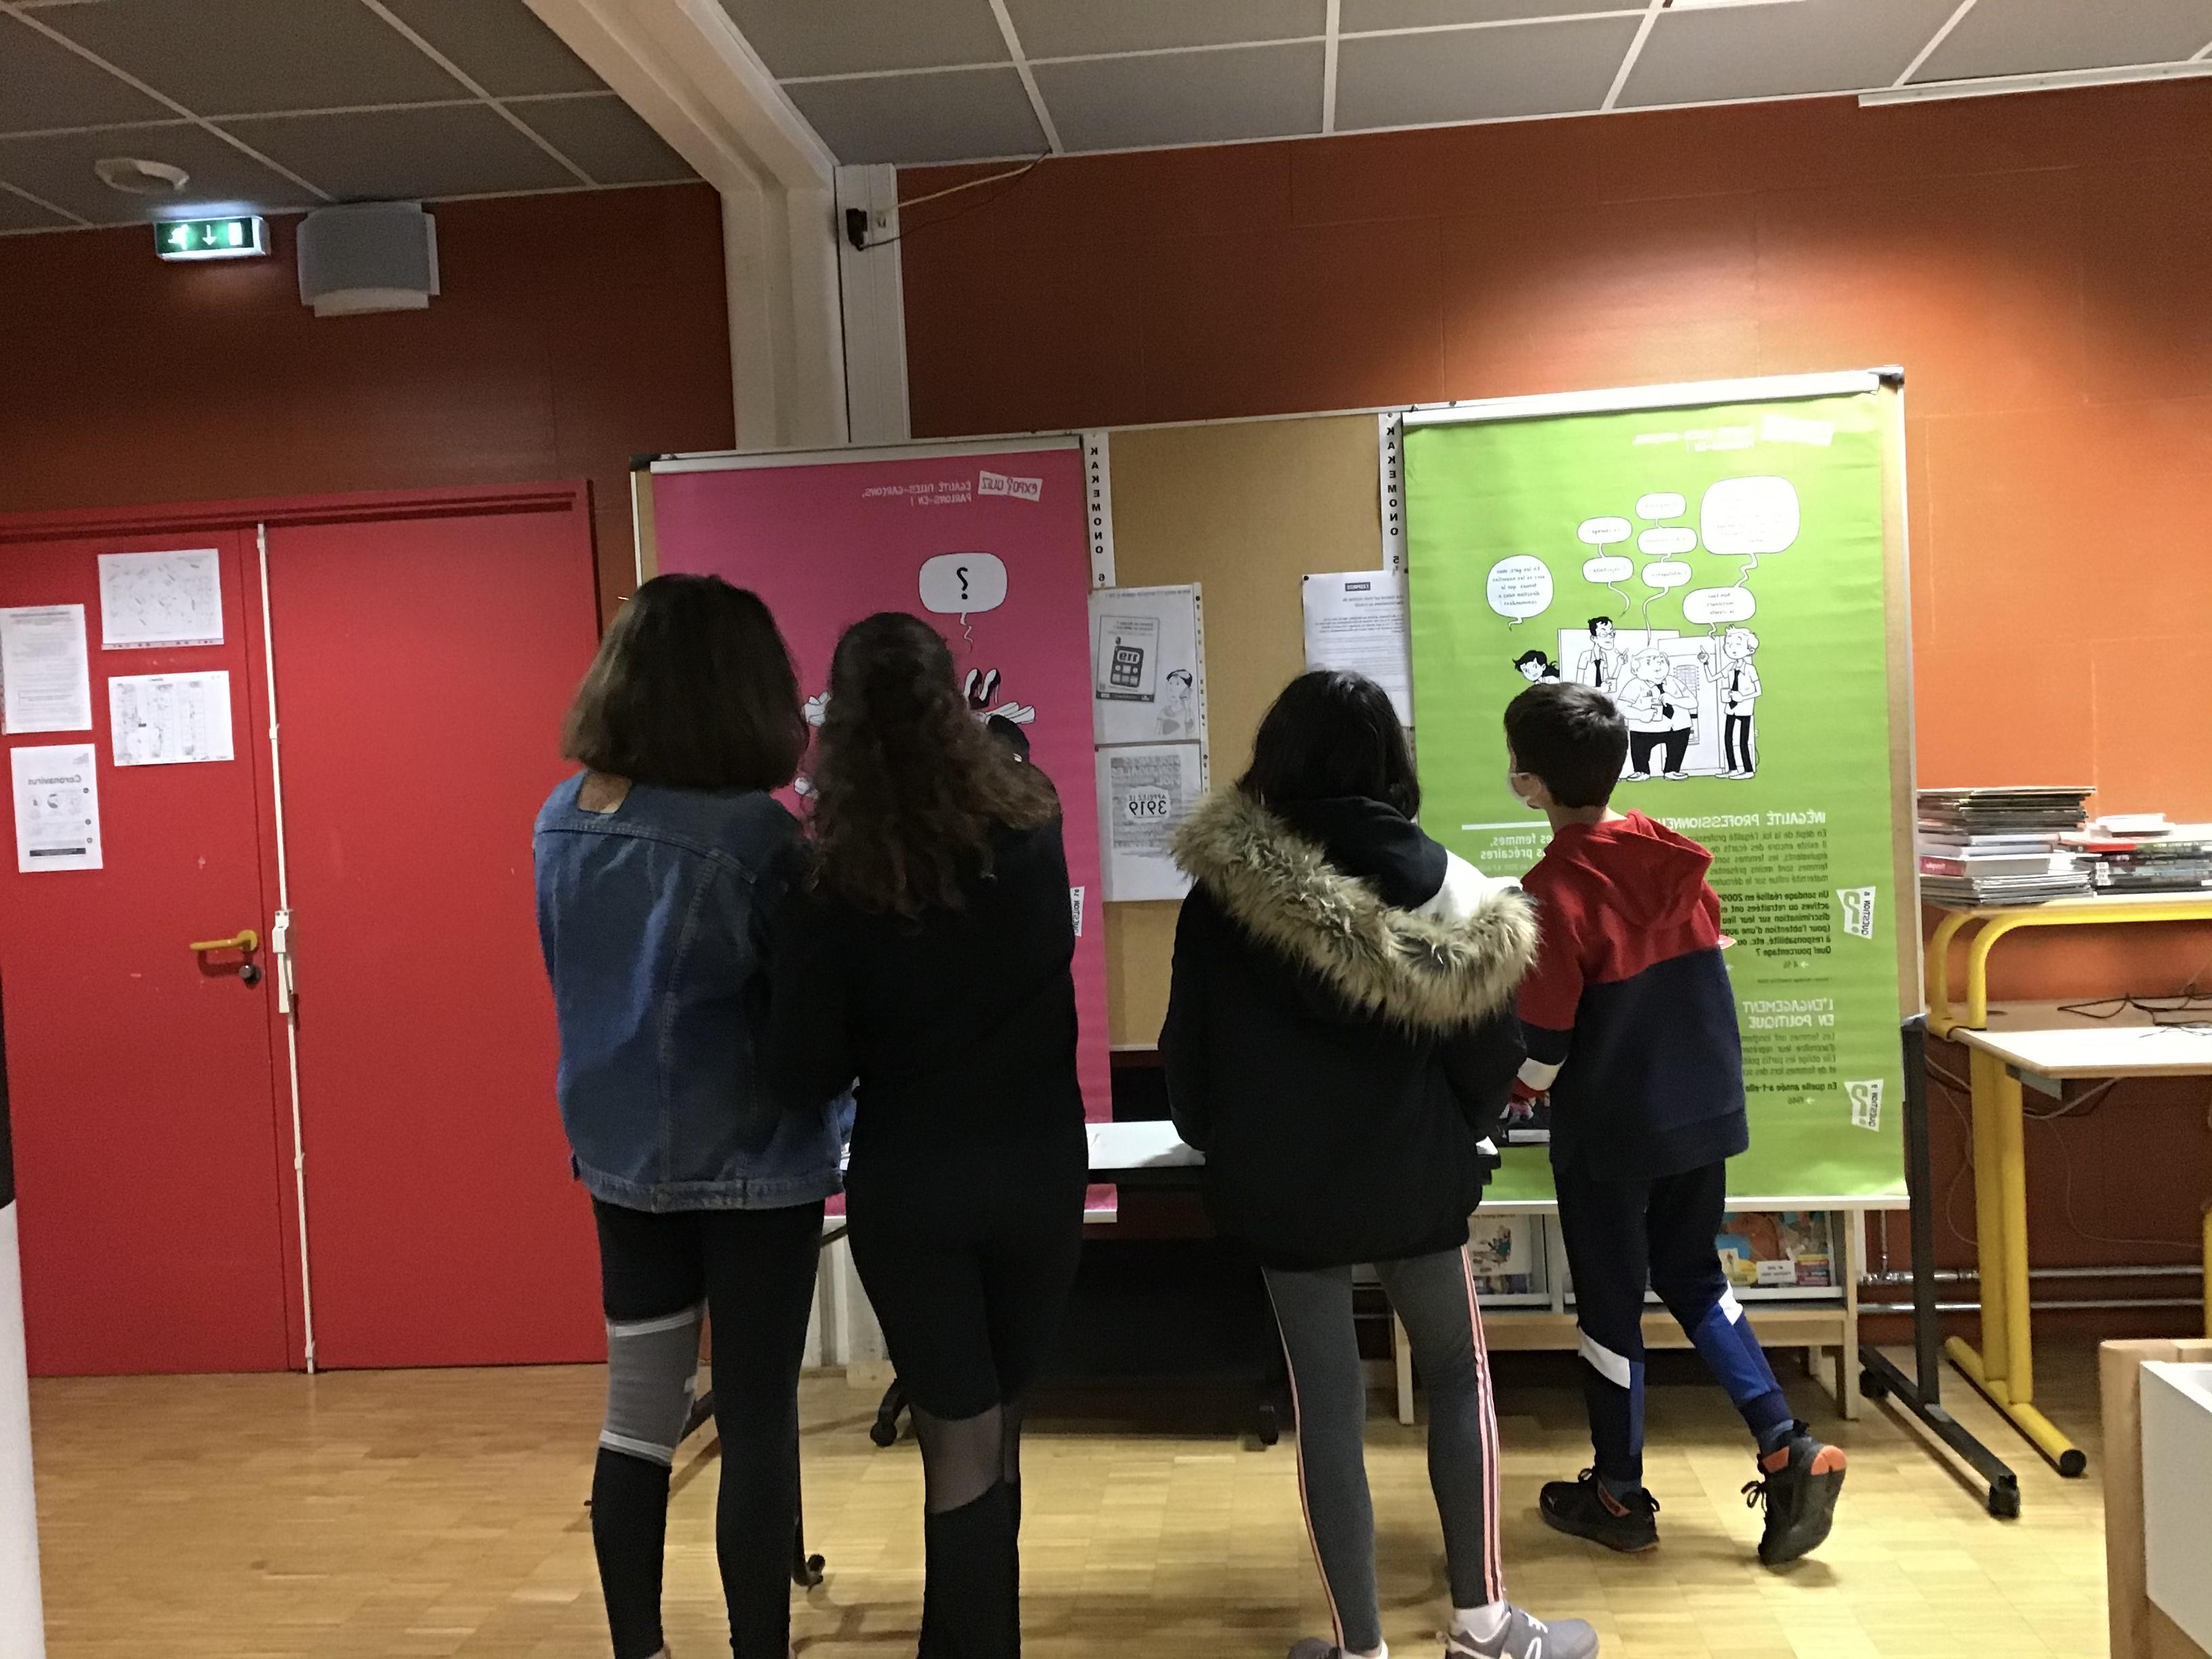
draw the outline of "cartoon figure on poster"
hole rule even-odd
[[[1557,655],[1533,647],[1512,658],[1513,668],[1528,682],[1556,678],[1572,663],[1572,679],[1612,696],[1630,726],[1632,748],[1626,781],[1751,779],[1759,769],[1756,708],[1765,692],[1758,665],[1759,636],[1747,623],[1757,611],[1751,581],[1761,558],[1787,550],[1798,538],[1802,514],[1796,489],[1786,478],[1753,477],[1723,480],[1708,489],[1697,507],[1697,527],[1680,522],[1692,509],[1682,494],[1655,491],[1636,501],[1633,517],[1599,516],[1580,522],[1576,539],[1595,552],[1579,565],[1583,581],[1610,596],[1608,608],[1555,634]],[[1554,594],[1550,566],[1522,554],[1500,561],[1491,569],[1487,591],[1492,609],[1518,627],[1549,609]],[[1739,562],[1733,584],[1692,587],[1701,574],[1690,557],[1700,553]],[[1691,637],[1662,624],[1673,594],[1685,588],[1680,605],[1683,624],[1706,631]],[[1642,562],[1622,551],[1632,542]]]
[[[1006,601],[1007,574],[1003,561],[988,553],[955,552],[932,556],[921,566],[918,580],[919,604],[928,613],[957,617],[963,633],[956,650],[963,657],[975,653],[975,629],[969,617],[998,609]],[[963,691],[968,705],[978,720],[1015,738],[1037,719],[1036,708],[1012,699],[996,702],[1003,676],[997,667],[969,666],[963,679]],[[826,691],[810,696],[804,704],[805,719],[817,730],[824,722],[830,696]],[[803,797],[812,793],[809,781],[803,776],[794,782],[794,791]],[[1018,745],[1026,756],[1026,740]]]

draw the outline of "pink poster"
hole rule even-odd
[[[927,617],[947,637],[979,719],[996,712],[1024,726],[1035,762],[1054,780],[1061,797],[1078,937],[1074,970],[1081,1028],[1079,1071],[1089,1118],[1111,1119],[1088,621],[1089,557],[1081,453],[1074,440],[1043,440],[951,453],[884,451],[699,465],[699,470],[656,471],[653,483],[659,569],[715,574],[760,593],[779,618],[810,700],[825,691],[832,649],[843,628],[878,611],[902,610]]]

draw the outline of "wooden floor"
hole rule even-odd
[[[51,1651],[56,1659],[260,1659],[261,1656],[504,1656],[576,1659],[607,1653],[584,1504],[599,1407],[599,1371],[557,1370],[46,1382],[34,1386],[35,1443]],[[1503,1376],[1506,1557],[1515,1598],[1540,1614],[1590,1618],[1613,1656],[1910,1659],[1919,1655],[2101,1655],[2106,1650],[2093,1355],[2053,1350],[2047,1360],[2051,1413],[2091,1449],[2091,1478],[2063,1483],[1961,1390],[1960,1407],[2021,1471],[2025,1516],[2001,1524],[1889,1414],[1827,1430],[1850,1447],[1853,1467],[1837,1534],[1823,1553],[1784,1577],[1755,1565],[1756,1517],[1737,1495],[1748,1468],[1739,1425],[1711,1388],[1654,1387],[1648,1479],[1664,1504],[1662,1549],[1629,1559],[1547,1533],[1534,1516],[1538,1485],[1582,1466],[1587,1452],[1571,1373],[1552,1364]],[[1060,1425],[1031,1434],[1026,1455],[1025,1616],[1030,1655],[1153,1654],[1276,1659],[1295,1637],[1323,1629],[1324,1610],[1302,1529],[1291,1449],[1248,1451],[1226,1438]],[[805,1492],[811,1546],[830,1556],[830,1578],[795,1610],[796,1644],[807,1659],[896,1659],[911,1653],[921,1593],[920,1470],[911,1443],[879,1452],[865,1438],[873,1401],[825,1377],[805,1384]],[[1369,1438],[1388,1636],[1398,1654],[1431,1653],[1448,1603],[1419,1435],[1376,1412]],[[727,1654],[710,1545],[714,1460],[696,1443],[680,1466],[671,1536],[666,1627],[678,1659]]]

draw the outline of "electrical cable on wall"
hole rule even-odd
[[[900,213],[961,192],[1008,180],[1007,188],[965,206],[942,217],[881,239],[871,239],[867,234],[867,212],[860,208],[848,208],[844,216],[847,239],[856,251],[864,252],[890,246],[920,232],[950,223],[981,207],[1004,200],[1018,184],[1051,155],[1049,151],[1033,157],[1023,166],[968,181],[899,204]]]

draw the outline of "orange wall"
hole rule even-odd
[[[908,216],[903,249],[912,407],[917,436],[1231,416],[1897,363],[1906,366],[1917,744],[1924,784],[2094,781],[2101,806],[2212,818],[2212,84],[2198,82],[1861,111],[1850,100],[1807,101],[1061,161]],[[2187,1259],[2129,1240],[2194,1238],[2197,1206],[2212,1180],[2202,1089],[2131,1085],[2100,1121],[2038,1126],[2034,1203],[2046,1261]],[[2001,995],[2169,991],[2212,967],[2212,931],[2180,927],[2013,939],[1998,957]],[[963,177],[941,168],[902,174],[909,198]],[[1958,1166],[1954,1121],[1938,1106],[1945,1180]]]
[[[636,451],[727,447],[733,437],[718,198],[703,185],[436,204],[442,291],[426,311],[318,320],[299,301],[293,249],[296,216],[272,219],[273,258],[233,263],[162,264],[145,228],[0,238],[0,317],[5,317],[5,396],[0,396],[0,512],[372,489],[589,477],[605,596],[625,592],[632,562],[627,464]]]

